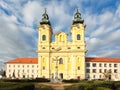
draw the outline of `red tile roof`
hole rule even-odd
[[[107,58],[95,57],[87,57],[86,60],[86,62],[119,62],[120,64],[120,58]]]
[[[5,63],[5,64],[12,63],[10,64],[15,63],[17,64],[18,63],[31,64],[38,64],[38,58],[17,58],[13,60],[11,60]],[[86,62],[120,62],[120,58],[103,58],[99,57],[101,58],[97,57],[86,57]]]
[[[5,63],[7,64],[10,63],[8,64],[13,63],[17,63],[15,64],[19,63],[30,64],[38,64],[38,58],[17,58],[13,60],[11,60]]]

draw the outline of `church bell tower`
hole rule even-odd
[[[73,22],[71,28],[72,43],[72,45],[73,45],[75,49],[76,49],[78,50],[74,52],[76,53],[75,58],[76,58],[74,62],[77,64],[76,66],[80,67],[80,70],[77,71],[77,76],[78,74],[77,78],[84,79],[85,77],[85,72],[86,74],[85,69],[85,62],[86,50],[85,35],[85,30],[86,24],[85,26],[84,21],[81,17],[81,14],[77,8],[76,14],[75,12]]]
[[[49,78],[50,76],[49,75],[50,71],[49,69],[50,65],[49,67],[50,59],[49,61],[50,57],[49,59],[50,55],[49,57],[50,48],[50,44],[52,41],[52,33],[53,35],[51,24],[49,20],[49,17],[46,11],[46,8],[42,16],[42,18],[40,22],[40,25],[38,27],[38,51],[37,49],[38,56],[38,65],[39,63],[38,67],[39,65],[38,77]]]

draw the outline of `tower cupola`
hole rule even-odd
[[[42,18],[40,22],[41,26],[43,24],[46,24],[51,25],[49,19],[49,17],[46,11],[46,8],[42,16]]]
[[[81,12],[80,14],[77,8],[77,11],[74,16],[73,23],[74,24],[80,23],[83,24],[84,22],[84,21],[81,17]]]

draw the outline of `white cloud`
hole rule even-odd
[[[39,19],[40,12],[42,9],[41,5],[39,5],[41,4],[36,1],[29,1],[28,3],[24,5],[24,8],[23,6],[21,13],[22,11],[23,16],[23,20],[25,23],[26,24],[29,26],[32,26],[35,21]]]
[[[37,56],[35,51],[36,49],[37,44],[36,40],[37,42],[37,37],[35,36],[37,33],[38,32],[31,27],[27,27],[26,25],[21,24],[18,20],[19,16],[17,16],[17,14],[6,15],[6,14],[2,12],[0,18],[0,28],[1,26],[0,30],[1,34],[0,32],[0,50],[1,50],[0,54],[1,58],[0,56],[2,62],[1,63],[0,68],[3,67],[4,64],[3,63],[9,60],[20,57],[35,57]]]
[[[64,27],[68,27],[66,26],[70,27],[71,23],[70,25],[70,21],[72,24],[72,17],[74,16],[69,15],[66,11],[67,7],[65,6],[64,2],[60,4],[53,2],[50,3],[50,4],[46,6],[48,11],[48,15],[49,15],[51,21],[54,21],[51,23],[55,26],[52,27],[56,29],[52,32],[57,33],[58,31],[62,31],[66,28]],[[70,30],[65,30],[68,31]]]
[[[88,12],[86,16],[90,16],[86,18],[87,23],[88,27],[86,31],[87,33],[88,36],[89,34],[89,39],[87,39],[87,46],[88,52],[88,56],[95,56],[112,57],[119,57],[120,55],[116,53],[118,53],[119,52],[120,54],[120,48],[117,47],[120,45],[119,39],[120,40],[119,34],[120,36],[120,30],[117,28],[120,28],[120,22],[119,24],[120,20],[119,16],[118,12],[119,14],[120,5],[118,5],[118,9],[117,7],[116,11],[112,12],[106,11],[104,9],[104,12],[98,15],[94,14],[94,15],[89,13],[88,15]],[[92,19],[92,23],[91,21]],[[115,48],[116,47],[118,48]]]

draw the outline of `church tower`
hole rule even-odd
[[[50,62],[49,57],[50,48],[50,44],[52,41],[52,33],[53,35],[51,24],[49,20],[49,17],[46,11],[46,8],[42,16],[42,18],[40,22],[40,25],[38,27],[38,52],[37,50],[38,54],[38,64],[39,64],[38,68],[39,66],[38,77],[42,77],[49,78],[49,62],[50,64],[49,60]]]
[[[75,58],[73,63],[75,63],[77,70],[77,76],[75,76],[79,79],[84,79],[85,77],[85,72],[86,74],[85,69],[85,59],[86,51],[85,36],[85,29],[86,25],[84,25],[84,21],[81,17],[81,14],[78,10],[78,8],[74,16],[73,22],[71,28],[72,43],[72,45],[75,47],[73,48],[77,50],[72,52],[76,53],[74,56]]]

